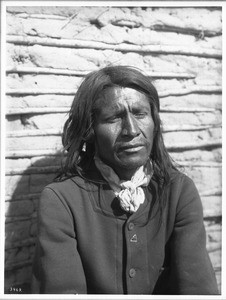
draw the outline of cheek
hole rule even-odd
[[[151,142],[152,142],[154,138],[154,134],[155,134],[154,132],[155,126],[153,121],[150,121],[147,125],[146,123],[144,127],[143,125],[142,131],[146,138]]]
[[[103,148],[104,149],[113,147],[116,139],[117,137],[116,129],[112,126],[105,126],[99,125],[94,129],[95,137],[98,146]]]
[[[155,132],[155,128],[154,123],[149,127],[149,135],[152,140],[154,139]]]

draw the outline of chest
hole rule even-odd
[[[82,211],[75,211],[75,223],[78,248],[83,264],[87,280],[88,289],[93,293],[103,293],[122,294],[126,293],[133,294],[151,294],[153,290],[164,262],[166,237],[166,231],[165,222],[159,223],[159,214],[155,212],[155,216],[149,216],[151,202],[152,198],[146,200],[142,207],[133,215],[128,216],[117,210],[112,208],[114,201],[114,195],[109,191],[97,191],[90,193],[84,194],[83,201]]]

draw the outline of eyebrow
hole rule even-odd
[[[151,108],[150,103],[149,105],[138,103],[133,103],[131,107],[129,104],[129,107],[131,110],[136,109],[144,109]],[[109,106],[108,104],[107,109],[121,110],[122,109],[124,110],[126,107],[124,105],[120,104],[121,103],[111,105],[111,103],[109,103]]]
[[[102,114],[102,116],[106,117],[117,116],[126,114],[126,112],[127,110],[125,106],[121,105],[112,105],[114,106],[109,106],[107,107],[103,110],[102,111],[100,106],[96,111],[97,114]],[[151,108],[150,106],[148,107],[145,105],[140,105],[138,106],[136,105],[132,107],[128,110],[132,113],[149,112],[151,112]]]

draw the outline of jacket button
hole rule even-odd
[[[130,231],[134,229],[134,223],[129,223],[128,226],[128,228]]]
[[[129,271],[129,275],[131,278],[135,277],[136,273],[136,270],[133,268],[132,267]]]

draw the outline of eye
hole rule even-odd
[[[137,112],[133,114],[138,118],[143,118],[147,116],[147,112]]]
[[[105,120],[106,123],[113,123],[117,122],[122,118],[118,115],[111,115],[113,116],[106,117]]]

